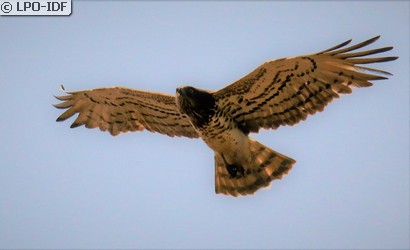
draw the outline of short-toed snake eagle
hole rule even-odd
[[[113,136],[125,132],[146,130],[172,136],[183,136],[191,138],[202,138],[215,154],[215,192],[235,196],[252,194],[259,189],[268,186],[272,180],[279,179],[291,169],[296,160],[279,153],[250,138],[248,133],[257,132],[262,128],[274,129],[284,125],[293,125],[322,110],[329,103],[340,94],[350,94],[353,87],[367,87],[372,85],[371,81],[385,79],[388,72],[358,65],[391,61],[398,57],[364,57],[392,50],[388,47],[363,51],[356,51],[376,41],[379,36],[346,48],[351,40],[342,43],[331,48],[314,54],[280,59],[266,62],[239,80],[217,91],[208,91],[188,86],[176,88],[176,96],[121,87],[102,88],[73,92],[65,92],[69,95],[55,97],[63,102],[54,106],[66,110],[56,121],[64,121],[78,112],[78,116],[70,127],[77,127],[83,125],[88,128],[99,128],[103,131],[109,131]]]

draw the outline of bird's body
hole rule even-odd
[[[201,137],[210,148],[219,153],[223,155],[227,163],[232,164],[236,163],[239,164],[249,165],[250,157],[248,136],[243,133],[240,129],[233,125],[230,126],[228,125],[215,129],[214,125],[218,126],[220,122],[215,122],[213,121],[208,125],[209,129],[200,130]],[[230,121],[226,122],[229,123]]]
[[[56,120],[61,122],[79,112],[79,115],[71,127],[84,125],[88,128],[98,127],[104,131],[108,130],[113,136],[122,132],[147,130],[171,136],[185,136],[191,138],[201,138],[215,153],[215,192],[236,196],[252,194],[262,187],[267,187],[272,180],[281,178],[294,166],[295,160],[279,153],[250,138],[248,133],[257,132],[262,128],[273,129],[285,125],[293,125],[318,111],[322,111],[326,105],[341,94],[349,94],[353,87],[367,87],[372,85],[371,80],[387,79],[380,75],[363,73],[366,71],[381,74],[390,74],[385,71],[359,66],[358,64],[385,62],[397,59],[396,57],[363,58],[366,56],[384,52],[393,49],[389,47],[358,52],[351,52],[375,42],[379,36],[350,47],[343,48],[350,40],[319,53],[304,56],[285,58],[266,62],[241,79],[217,91],[207,91],[188,86],[176,89],[176,97],[169,95],[119,87],[105,88],[74,92],[66,92],[70,95],[56,97],[65,102],[55,105],[58,108],[68,109]]]
[[[207,91],[197,89],[193,87],[183,87],[177,89],[176,101],[178,108],[181,113],[186,114],[197,131],[199,135],[211,149],[225,155],[228,162],[232,162],[240,158],[246,158],[250,155],[245,151],[248,147],[247,136],[238,127],[236,123],[228,114],[224,113],[220,107],[218,107],[211,93]],[[206,110],[202,114],[192,110],[199,110]],[[240,156],[235,152],[241,152],[247,155]],[[206,102],[202,101],[204,100],[209,100]],[[202,97],[199,96],[209,96],[200,98]]]
[[[249,147],[249,140],[248,136],[243,133],[240,129],[238,129],[234,122],[226,119],[222,117],[217,117],[219,118],[212,119],[208,125],[202,129],[199,130],[201,137],[208,146],[215,152],[219,153],[223,158],[226,164],[232,165],[243,166],[243,168],[250,168],[252,163],[250,150]],[[236,175],[234,172],[232,175]]]
[[[188,86],[186,87],[178,88],[176,92],[176,101],[178,109],[181,113],[186,115],[200,136],[204,141],[215,153],[215,180],[217,193],[229,194],[234,196],[251,194],[260,188],[268,186],[273,179],[281,178],[283,174],[287,173],[295,162],[295,160],[280,154],[255,141],[248,137],[249,132],[246,128],[240,127],[238,122],[228,113],[224,112],[224,107],[219,103],[215,101],[214,93],[204,90],[197,89],[193,87]]]

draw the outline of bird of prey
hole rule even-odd
[[[121,87],[111,87],[72,92],[66,92],[66,96],[55,96],[62,102],[53,106],[62,109],[68,109],[56,119],[61,122],[78,113],[78,117],[72,123],[71,128],[83,125],[88,128],[99,128],[103,131],[108,131],[114,136],[121,133],[146,130],[172,136],[182,136],[192,138],[200,138],[214,151],[215,171],[215,192],[235,196],[253,194],[261,188],[269,186],[272,180],[281,178],[294,166],[295,160],[273,150],[250,138],[248,134],[258,132],[261,128],[274,129],[286,125],[293,125],[322,110],[329,103],[340,95],[352,93],[352,87],[367,87],[372,85],[371,81],[385,79],[390,72],[358,65],[391,61],[399,58],[394,56],[374,57],[365,57],[391,50],[393,46],[361,51],[356,51],[376,41],[379,36],[349,47],[350,40],[317,53],[294,57],[289,57],[266,62],[242,78],[225,87],[215,91],[210,91],[188,86],[176,88],[176,96]]]

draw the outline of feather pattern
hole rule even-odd
[[[56,119],[59,121],[64,121],[77,113],[79,114],[70,127],[73,128],[83,125],[88,128],[94,128],[98,127],[103,131],[108,131],[113,135],[126,132],[139,131],[146,129],[152,132],[156,132],[170,136],[184,136],[192,138],[200,137],[186,116],[180,113],[177,108],[174,96],[120,87],[113,87],[109,88],[102,88],[83,91],[71,92],[65,92],[69,95],[55,97],[64,102],[54,105],[57,108],[68,109]]]
[[[356,65],[392,61],[398,57],[385,57],[363,58],[363,56],[373,55],[391,50],[393,47],[387,47],[357,52],[352,52],[376,41],[379,36],[373,38],[349,47],[344,47],[352,41],[349,40],[331,48],[314,54],[302,56],[285,58],[267,62],[263,64],[241,79],[215,92],[214,95],[217,105],[232,117],[245,132],[258,132],[259,128],[274,129],[283,125],[293,125],[307,118],[307,116],[323,110],[326,105],[341,94],[350,94],[353,87],[367,87],[373,84],[369,81],[386,79],[385,75],[390,75],[390,72]]]

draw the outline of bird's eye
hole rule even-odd
[[[191,96],[194,92],[195,91],[191,88],[189,88],[189,94],[191,94]]]

